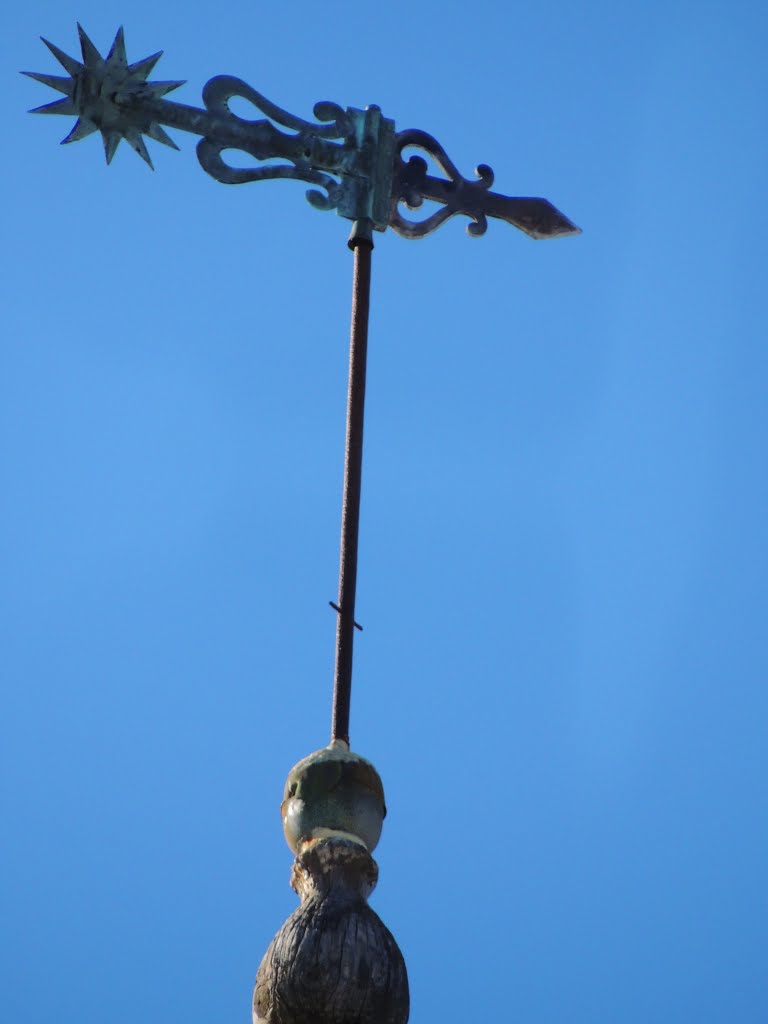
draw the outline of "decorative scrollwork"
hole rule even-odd
[[[245,125],[250,125],[255,122],[236,116],[229,107],[229,100],[236,96],[246,99],[265,114],[272,121],[298,133],[328,139],[340,139],[345,137],[349,130],[349,119],[345,110],[339,105],[329,101],[321,101],[315,104],[313,111],[319,123],[310,122],[291,114],[269,100],[265,96],[242,80],[233,76],[221,75],[208,80],[202,94],[205,105],[211,113],[226,119],[231,118]]]
[[[422,130],[413,129],[397,133],[395,152],[395,183],[390,224],[399,234],[409,238],[422,237],[434,230],[452,216],[464,214],[473,220],[467,227],[467,233],[476,238],[487,231],[487,219],[481,197],[487,193],[494,181],[493,170],[483,163],[475,169],[479,180],[474,182],[464,178],[439,142],[432,136]],[[420,209],[425,199],[442,203],[444,207],[420,222],[403,218],[398,205],[403,202],[409,209]],[[413,155],[406,161],[402,158],[403,151],[410,148],[419,148],[431,156],[446,176],[446,180],[427,175],[428,163],[421,156]]]
[[[478,237],[486,232],[488,215],[505,220],[534,238],[540,239],[579,233],[579,229],[547,200],[539,198],[509,197],[489,191],[494,179],[493,170],[485,163],[476,167],[477,181],[465,180],[442,147],[429,133],[413,129],[398,133],[395,138],[395,166],[389,225],[399,234],[408,238],[422,237],[434,230],[451,217],[461,213],[473,221],[466,227],[469,236]],[[418,209],[426,199],[442,204],[443,208],[420,222],[404,218],[399,209],[401,203],[410,209]],[[427,162],[421,156],[413,155],[406,161],[402,154],[407,148],[419,148],[432,157],[446,176],[442,178],[429,175]]]
[[[328,102],[317,103],[313,110],[320,123],[306,121],[280,108],[242,80],[231,76],[217,76],[209,81],[203,89],[203,100],[207,109],[216,120],[216,132],[201,139],[197,147],[198,159],[204,170],[220,182],[231,184],[270,179],[292,178],[318,185],[325,190],[325,194],[313,188],[306,193],[308,201],[317,208],[327,210],[336,208],[340,197],[340,184],[333,176],[312,166],[318,140],[343,139],[349,131],[348,116],[341,106]],[[250,168],[234,168],[223,159],[222,154],[227,149],[239,149],[261,160],[284,156],[290,163]],[[233,97],[245,99],[275,122],[294,131],[296,135],[289,135],[278,130],[265,119],[248,120],[235,114],[229,104]]]

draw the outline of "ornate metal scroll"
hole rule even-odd
[[[64,98],[34,109],[35,113],[77,115],[77,123],[62,142],[73,142],[100,131],[109,164],[123,138],[152,167],[144,136],[178,149],[161,125],[203,136],[196,149],[202,168],[219,182],[230,184],[280,178],[299,179],[318,187],[307,190],[307,200],[318,209],[332,210],[353,221],[367,221],[379,232],[391,227],[404,238],[421,238],[458,213],[469,217],[468,234],[479,237],[487,230],[487,217],[501,218],[536,239],[576,234],[580,230],[546,199],[508,197],[490,191],[494,176],[487,164],[478,165],[476,182],[463,177],[438,141],[425,132],[413,129],[395,134],[394,125],[375,105],[362,110],[326,102],[315,104],[316,122],[305,121],[280,108],[242,80],[229,76],[214,77],[203,87],[204,110],[162,98],[185,82],[151,82],[147,79],[163,52],[128,65],[122,27],[104,59],[79,24],[82,62],[71,57],[46,40],[42,40],[67,72],[67,77],[28,72],[24,73],[64,94]],[[233,113],[229,103],[234,97],[246,100],[267,117],[248,120]],[[441,209],[420,221],[404,218],[399,206],[417,210],[426,200],[441,204]],[[232,167],[223,157],[227,150],[241,150],[263,164],[249,168]],[[403,151],[417,147],[434,159],[445,177],[429,175],[427,160],[415,154],[405,161]],[[262,163],[278,159],[285,163]]]
[[[316,190],[309,190],[306,197],[317,208],[326,210],[338,207],[340,186],[338,181],[329,174],[314,168],[311,163],[316,139],[344,139],[349,131],[349,119],[342,108],[333,103],[318,103],[313,113],[328,124],[317,124],[305,121],[283,110],[240,79],[228,76],[217,76],[209,81],[203,89],[203,103],[216,120],[217,131],[208,134],[197,144],[197,155],[202,168],[216,180],[229,184],[280,178],[300,179],[320,186],[326,190],[326,196]],[[279,148],[290,163],[245,169],[233,168],[222,157],[223,151],[234,148],[247,152],[258,160],[270,159]],[[272,121],[294,130],[296,134],[292,137],[278,132],[266,121],[249,121],[233,113],[228,103],[233,97],[243,98],[265,113]],[[233,145],[221,129],[225,125],[238,136],[237,146]]]
[[[547,200],[539,198],[522,198],[508,197],[489,191],[495,179],[492,169],[485,163],[476,167],[477,182],[464,178],[436,139],[424,131],[412,129],[397,133],[395,140],[395,167],[390,224],[397,233],[407,238],[420,238],[434,230],[451,217],[460,214],[472,218],[466,232],[476,238],[486,232],[488,216],[501,218],[536,239],[548,238],[578,233],[579,229]],[[425,199],[442,204],[442,208],[421,221],[408,220],[401,215],[399,206],[402,202],[410,209],[420,209]],[[404,149],[419,148],[433,158],[447,178],[439,178],[427,174],[428,164],[421,156],[413,155],[406,161],[402,156]]]

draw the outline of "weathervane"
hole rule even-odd
[[[573,235],[580,230],[545,198],[507,197],[490,190],[495,177],[489,165],[479,164],[474,181],[463,177],[438,141],[422,130],[400,130],[373,105],[363,110],[322,101],[314,106],[315,122],[306,121],[281,109],[242,80],[231,76],[214,76],[202,90],[204,109],[163,99],[184,81],[147,81],[163,51],[129,65],[121,27],[105,59],[78,24],[82,63],[43,39],[67,76],[23,72],[64,96],[31,112],[78,117],[63,143],[72,143],[100,131],[109,165],[123,139],[152,167],[144,136],[178,150],[163,125],[198,135],[197,154],[202,168],[217,181],[229,184],[290,177],[310,183],[306,199],[319,210],[332,210],[354,222],[348,243],[354,254],[353,287],[338,600],[330,603],[337,613],[336,656],[330,745],[302,760],[289,773],[281,809],[286,840],[296,855],[291,882],[302,903],[278,931],[259,968],[254,995],[254,1021],[276,1024],[405,1024],[408,1017],[408,987],[404,961],[393,936],[366,902],[379,873],[370,853],[378,841],[385,812],[382,782],[372,764],[349,750],[349,716],[355,613],[367,343],[373,232],[390,228],[407,239],[423,237],[457,214],[471,218],[466,231],[476,237],[486,233],[488,216],[504,220],[536,239]],[[246,99],[267,117],[250,121],[231,112],[232,98]],[[249,153],[260,166],[236,169],[224,161],[223,152],[232,149]],[[403,217],[401,206],[417,210],[427,200],[442,207],[419,222]],[[402,154],[417,148],[433,159],[446,177],[433,177],[423,156]]]
[[[143,135],[177,150],[162,124],[201,136],[197,156],[205,172],[227,185],[272,178],[298,178],[320,187],[307,192],[309,203],[355,221],[368,220],[373,228],[382,232],[389,226],[406,238],[422,237],[457,213],[473,218],[467,231],[475,236],[485,233],[488,216],[503,219],[535,238],[547,238],[579,233],[574,224],[545,199],[508,197],[489,191],[494,179],[492,169],[483,163],[476,168],[477,182],[463,178],[441,145],[431,135],[419,130],[395,131],[395,124],[372,105],[363,111],[327,102],[317,103],[313,109],[319,123],[307,122],[279,108],[243,81],[231,76],[214,76],[203,89],[204,109],[162,99],[185,81],[147,82],[163,51],[128,65],[122,27],[104,59],[79,24],[82,64],[43,38],[43,42],[68,73],[66,77],[30,72],[23,73],[64,94],[64,98],[34,109],[34,113],[78,116],[78,121],[62,143],[73,143],[100,130],[109,164],[123,137],[152,168]],[[283,157],[290,163],[246,169],[232,168],[221,157],[225,149],[240,149],[261,161]],[[233,96],[248,100],[272,121],[291,130],[292,134],[279,131],[267,120],[248,121],[234,114],[228,106]],[[407,221],[398,211],[399,202],[416,210],[426,199],[442,204],[444,208],[421,222]],[[427,161],[415,154],[405,161],[402,155],[405,148],[418,148],[428,153],[448,176],[446,180],[427,175]]]

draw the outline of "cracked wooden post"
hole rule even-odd
[[[289,773],[281,808],[286,839],[296,855],[290,883],[302,901],[273,938],[257,972],[253,1003],[253,1024],[406,1024],[409,1013],[409,994],[405,962],[393,936],[367,902],[378,878],[378,868],[370,853],[378,842],[386,810],[382,782],[372,763],[349,751],[347,743],[337,740],[298,763]]]

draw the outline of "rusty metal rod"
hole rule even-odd
[[[349,730],[355,613],[363,442],[364,413],[371,272],[372,234],[370,222],[356,220],[349,241],[354,257],[344,474],[343,487],[335,667],[331,735],[332,740],[340,739],[349,744]]]

